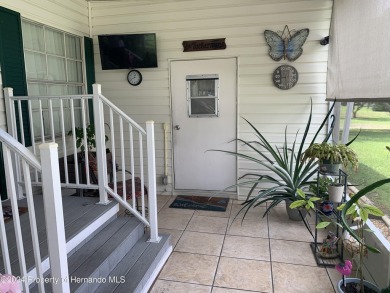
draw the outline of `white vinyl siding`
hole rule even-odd
[[[156,122],[157,173],[159,178],[164,172],[164,152],[163,123],[170,123],[171,116],[169,82],[169,60],[232,57],[238,56],[238,137],[251,139],[252,135],[249,128],[240,117],[245,117],[267,136],[272,144],[279,144],[283,141],[285,125],[289,124],[288,133],[291,138],[299,128],[303,133],[310,108],[310,97],[313,101],[313,125],[319,125],[328,108],[325,98],[328,47],[319,45],[319,40],[328,35],[333,1],[329,0],[219,0],[212,1],[200,0],[174,1],[142,1],[131,0],[127,1],[92,2],[92,31],[94,42],[96,77],[97,82],[102,84],[103,94],[111,100],[140,124],[151,119]],[[128,70],[101,71],[101,67],[97,37],[101,34],[128,34],[130,33],[156,33],[157,41],[158,68],[140,69],[143,76],[143,83],[137,87],[130,86],[126,80]],[[294,62],[283,61],[275,62],[268,56],[268,46],[265,41],[263,30],[282,31],[286,24],[292,31],[309,27],[310,33],[306,42],[303,46],[303,55]],[[279,90],[272,84],[272,72],[282,64],[289,64],[295,67],[300,75],[297,85],[289,90]],[[227,49],[213,51],[183,52],[182,42],[188,40],[212,39],[213,38],[226,38]],[[239,160],[238,165],[238,176],[254,167],[252,164]],[[171,143],[169,134],[169,170],[171,173]],[[241,189],[240,194],[245,196],[246,190]],[[163,190],[163,186],[159,186],[159,190]]]
[[[84,0],[68,0],[64,1],[60,0],[36,0],[32,1],[24,0],[0,0],[0,6],[19,12],[21,16],[30,20],[42,23],[55,28],[74,34],[79,35],[88,36],[89,32],[88,2]]]

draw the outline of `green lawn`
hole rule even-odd
[[[348,170],[349,180],[352,184],[358,184],[357,188],[359,189],[370,184],[375,181],[386,178],[390,178],[390,154],[386,147],[390,145],[390,114],[387,112],[375,112],[367,108],[359,110],[357,117],[351,121],[350,139],[354,137],[361,128],[361,133],[355,142],[350,146],[357,152],[359,159],[359,168],[357,173],[352,170]],[[390,215],[390,183],[377,189],[368,196],[373,202],[387,214]]]

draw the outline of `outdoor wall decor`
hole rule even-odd
[[[274,73],[273,74],[273,82],[276,87],[283,90],[287,90],[293,87],[297,83],[298,79],[298,73],[296,69],[292,66],[288,65],[282,65],[275,69]]]
[[[226,47],[225,38],[221,38],[219,39],[214,39],[196,40],[184,41],[182,42],[183,48],[183,52],[201,51],[216,50],[221,50],[226,49]]]
[[[269,54],[272,59],[279,62],[282,58],[286,59],[286,58],[290,61],[294,61],[298,59],[301,55],[303,51],[302,47],[306,40],[309,34],[309,29],[302,29],[295,32],[294,30],[290,31],[287,25],[286,25],[283,31],[279,36],[279,34],[269,30],[264,30],[264,35],[267,43],[270,47]],[[293,35],[290,33],[293,32]]]

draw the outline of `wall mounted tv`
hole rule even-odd
[[[105,70],[139,68],[152,68],[157,67],[156,33],[149,33],[145,34],[134,34],[112,35],[98,35],[102,69]]]

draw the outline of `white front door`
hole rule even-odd
[[[220,149],[232,151],[236,151],[236,142],[227,143],[236,138],[237,71],[237,61],[235,57],[226,59],[171,61],[171,70],[172,118],[174,171],[174,189],[179,190],[197,190],[214,191],[221,190],[236,183],[237,170],[235,157],[222,152],[207,151],[213,149]]]

